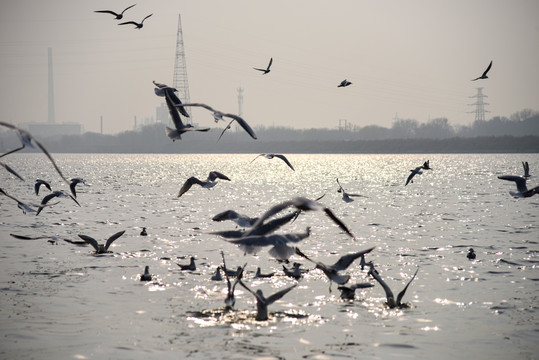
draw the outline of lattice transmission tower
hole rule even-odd
[[[469,96],[472,98],[477,98],[476,102],[472,104],[467,104],[470,106],[475,106],[475,110],[473,111],[467,112],[470,113],[475,113],[475,121],[485,121],[485,113],[490,112],[490,111],[485,110],[485,105],[489,105],[489,104],[483,101],[483,98],[489,97],[482,93],[482,87],[478,87],[480,88],[477,88],[477,94],[474,96]]]
[[[182,28],[181,23],[181,14],[179,14],[178,21],[177,41],[176,46],[176,51],[173,83],[173,87],[177,89],[178,96],[183,103],[189,103],[190,101],[189,88],[186,62]],[[189,108],[185,107],[191,118],[185,120],[189,123],[193,123],[192,117],[192,113]]]

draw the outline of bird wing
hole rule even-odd
[[[281,217],[271,220],[264,224],[262,224],[256,228],[253,227],[251,230],[244,234],[245,236],[256,235],[266,235],[275,231],[284,225],[289,222],[297,216],[298,211],[296,211]]]
[[[522,193],[528,191],[526,184],[526,179],[522,177],[518,176],[510,175],[505,175],[497,177],[500,179],[516,182],[517,190]]]
[[[208,176],[208,181],[213,181],[217,178],[224,180],[231,181],[227,176],[219,172],[215,171],[211,171]]]
[[[188,112],[185,109],[181,101],[175,93],[174,89],[168,87],[164,89],[165,95],[169,97],[174,107],[176,107],[182,115],[186,117],[190,117]]]
[[[411,170],[411,172],[408,178],[407,178],[405,186],[410,182],[415,175],[419,172],[419,168],[415,168],[417,169]]]
[[[217,141],[218,142],[223,135],[226,131],[226,130],[230,129],[232,122],[236,121],[234,120],[236,119],[232,119],[229,123],[223,130],[220,135]]]
[[[105,246],[105,250],[109,250],[108,249],[112,243],[113,242],[120,237],[125,233],[125,230],[124,230],[115,234],[108,238],[108,239]]]
[[[275,154],[274,156],[279,158],[283,160],[291,169],[295,171],[294,167],[292,165],[284,155],[279,154]]]
[[[14,234],[10,233],[10,237],[11,236],[18,239],[25,240],[35,240],[47,238],[51,237],[49,236],[44,236],[32,237],[21,235]]]
[[[99,251],[99,246],[97,241],[93,238],[89,236],[85,235],[78,234],[80,235],[77,235],[87,243],[91,245],[96,251]]]
[[[385,292],[388,305],[391,307],[391,304],[394,303],[394,296],[391,290],[387,284],[382,279],[379,275],[377,271],[375,269],[373,264],[371,262],[370,267],[369,274],[381,285]]]
[[[122,14],[129,9],[135,6],[137,4],[134,4],[124,9],[121,14]]]
[[[280,299],[286,294],[293,289],[299,284],[297,282],[296,284],[277,292],[266,298],[265,301],[266,306],[268,306]]]
[[[358,252],[352,254],[348,254],[343,256],[333,265],[331,267],[336,270],[339,271],[347,269],[353,261],[362,256],[370,252],[375,248],[371,246],[371,248]]]
[[[56,191],[52,193],[47,195],[42,199],[41,204],[42,205],[46,204],[49,201],[53,198],[59,196],[59,192],[56,192]]]
[[[211,219],[214,221],[220,221],[231,220],[239,218],[239,214],[233,210],[226,210],[216,215]]]
[[[491,68],[492,64],[492,60],[489,65],[482,75],[482,77],[485,77]]]
[[[401,292],[397,295],[396,303],[397,307],[401,305],[401,301],[407,289],[411,283],[415,278],[419,268],[417,268],[416,271],[410,280]]]
[[[254,131],[244,119],[239,116],[232,114],[223,114],[223,116],[231,118],[237,121],[240,126],[254,139],[257,139],[257,137]]]
[[[136,21],[126,21],[128,22],[124,22],[117,24],[120,25],[132,24],[136,26],[140,26],[140,24],[135,22]]]
[[[328,217],[334,221],[337,225],[351,237],[353,238],[354,236],[344,223],[328,208],[324,208],[324,211]]]
[[[310,258],[306,255],[297,247],[295,249],[295,253],[300,256],[310,261],[315,264],[321,268],[326,268],[328,267],[324,264],[318,261],[314,260]]]
[[[171,117],[175,127],[178,131],[184,130],[185,126],[182,121],[177,109],[174,103],[174,99],[173,99],[175,96],[173,91],[165,91],[165,97],[168,109],[169,109],[169,113]]]
[[[253,69],[264,72],[266,71],[266,69],[254,68],[253,66]]]
[[[201,103],[189,103],[185,104],[182,104],[182,106],[197,107],[202,107],[212,112],[216,112],[215,111],[211,106]]]
[[[190,177],[190,178],[186,180],[186,181],[181,188],[179,192],[178,197],[182,196],[182,195],[190,189],[193,184],[197,184],[201,186],[202,186],[207,182],[203,182],[198,179],[195,177]]]
[[[24,181],[24,179],[16,172],[9,166],[6,164],[2,162],[0,162],[0,165],[4,167],[7,171],[19,178],[20,180]]]
[[[145,20],[153,15],[153,13],[143,18],[143,20],[141,21],[141,25]]]
[[[117,16],[121,15],[113,11],[109,10],[97,10],[99,11],[95,11],[93,12],[100,13],[106,13],[111,14]]]
[[[266,70],[269,71],[273,61],[273,58],[270,58],[270,60]]]

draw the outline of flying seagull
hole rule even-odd
[[[250,227],[259,219],[257,218],[252,218],[245,215],[242,215],[233,210],[226,210],[226,211],[219,213],[212,218],[213,221],[221,222],[219,221],[231,220],[239,226],[243,228]]]
[[[232,230],[218,231],[214,232],[210,232],[207,234],[217,235],[222,237],[226,239],[238,239],[243,237],[254,236],[260,236],[267,235],[275,231],[287,223],[296,218],[298,211],[291,213],[286,215],[269,221],[261,224],[254,229],[249,229],[248,231]]]
[[[264,321],[268,320],[268,306],[272,304],[276,301],[280,299],[286,294],[293,289],[299,284],[297,283],[289,287],[277,292],[266,298],[261,290],[259,288],[255,293],[249,288],[240,280],[239,283],[243,287],[248,291],[255,296],[256,300],[257,310],[256,320],[260,321]]]
[[[37,179],[35,184],[34,186],[35,194],[37,195],[39,194],[39,190],[41,185],[45,186],[49,191],[53,191],[52,190],[49,183],[46,181],[39,179]]]
[[[408,183],[413,182],[412,178],[417,174],[422,174],[422,171],[420,170],[431,170],[430,166],[429,165],[429,160],[426,160],[423,165],[415,168],[416,169],[410,170],[411,172],[405,184],[405,186],[409,184]]]
[[[281,154],[277,154],[263,153],[264,154],[260,154],[251,161],[251,163],[257,159],[257,158],[262,156],[263,157],[267,159],[273,159],[274,157],[278,158],[282,160],[294,171],[295,169],[285,156]]]
[[[181,119],[180,115],[176,106],[173,102],[174,100],[172,96],[176,97],[172,91],[165,91],[165,96],[168,109],[173,122],[176,129],[169,128],[171,127],[166,127],[166,132],[168,137],[174,141],[177,139],[181,141],[181,135],[186,132],[190,131],[194,131],[205,132],[210,130],[210,128],[196,128],[189,124],[184,124]],[[179,107],[181,114],[188,114],[184,109],[182,113],[183,108]]]
[[[50,194],[46,196],[42,199],[41,204],[36,214],[37,217],[44,207],[44,205],[48,203],[48,201],[49,201],[55,197],[64,198],[71,198],[80,208],[80,205],[76,199],[71,195],[63,191],[55,191]]]
[[[335,264],[331,265],[327,265],[315,260],[311,259],[302,252],[296,246],[296,254],[297,254],[314,263],[316,266],[315,268],[323,271],[330,281],[330,292],[331,290],[331,282],[335,282],[340,285],[343,285],[349,281],[350,277],[349,275],[340,275],[338,272],[346,269],[357,259],[362,257],[366,254],[372,251],[374,247],[361,251],[354,253],[348,254],[341,257],[339,259]]]
[[[72,193],[74,198],[76,198],[76,190],[75,188],[77,184],[81,183],[87,186],[86,182],[84,179],[80,178],[74,178],[72,179],[71,180],[70,187],[71,193]]]
[[[488,78],[487,74],[491,68],[492,64],[492,60],[487,68],[480,77],[478,77],[472,80],[473,81],[480,79],[486,79]]]
[[[26,212],[36,212],[38,211],[33,208],[35,207],[40,209],[44,206],[51,206],[57,204],[58,202],[54,203],[46,204],[37,205],[39,204],[26,203],[19,200],[13,196],[9,194],[2,189],[0,187],[0,195],[4,195],[18,203],[17,204],[18,208],[20,208],[23,212],[23,214],[26,214]]]
[[[533,188],[528,190],[526,183],[526,178],[518,176],[512,175],[504,175],[502,176],[498,176],[499,179],[511,181],[515,182],[517,187],[518,192],[509,192],[513,197],[518,198],[525,198],[530,197],[536,194],[539,194],[539,185]]]
[[[254,131],[244,119],[237,115],[222,112],[214,109],[210,106],[202,103],[189,103],[187,104],[179,104],[175,106],[180,107],[202,107],[212,112],[212,114],[216,123],[220,120],[224,121],[224,117],[230,118],[236,121],[253,139],[258,139]]]
[[[283,202],[274,206],[264,213],[253,226],[252,231],[257,228],[261,226],[266,219],[280,212],[289,207],[294,207],[298,210],[308,211],[317,210],[321,210],[325,212],[342,230],[346,232],[349,236],[354,237],[354,236],[342,221],[338,218],[334,214],[330,209],[315,201],[302,197],[296,197],[291,200]]]
[[[28,236],[14,234],[10,233],[10,236],[22,240],[30,240],[49,239],[46,241],[52,244],[57,244],[59,240],[63,240],[67,241],[68,239],[61,238],[57,236],[46,236],[48,235],[32,237]]]
[[[208,189],[211,188],[217,184],[217,179],[220,179],[230,181],[230,179],[225,175],[219,172],[215,171],[211,171],[207,177],[206,181],[202,181],[195,177],[191,177],[184,183],[179,192],[178,197],[180,197],[191,188],[194,183]]]
[[[139,23],[138,23],[134,21],[129,21],[120,23],[117,25],[122,25],[131,24],[135,25],[135,29],[141,29],[143,26],[143,22],[148,18],[154,14],[151,14],[147,16]]]
[[[170,101],[172,105],[176,106],[182,115],[186,117],[190,116],[184,108],[180,106],[182,103],[175,93],[177,89],[162,83],[158,83],[154,80],[153,83],[157,88],[154,88],[154,92],[157,96],[164,97],[168,96]],[[169,110],[170,112],[170,105]]]
[[[123,18],[123,13],[127,10],[135,6],[137,4],[134,4],[124,9],[121,13],[117,13],[113,11],[109,10],[101,10],[95,11],[93,12],[100,13],[106,13],[111,14],[115,16],[115,19],[119,20]]]
[[[14,170],[11,167],[4,163],[0,161],[0,166],[4,167],[6,170],[21,180],[24,181],[24,179]]]
[[[268,65],[266,69],[257,68],[253,68],[256,70],[261,71],[263,75],[268,73],[270,72],[270,68],[272,64],[273,60],[273,58],[270,58],[269,64]]]
[[[339,87],[345,87],[351,85],[352,83],[348,81],[346,79],[342,81],[341,82],[338,86]]]
[[[239,248],[247,254],[256,254],[263,247],[268,246],[272,246],[269,252],[271,256],[279,260],[287,260],[290,256],[294,254],[295,250],[294,248],[289,246],[288,243],[296,243],[310,236],[310,230],[308,227],[304,233],[284,234],[276,234],[265,236],[251,236],[243,237],[238,239],[226,240],[228,242],[239,246]]]
[[[47,156],[53,165],[55,169],[64,181],[68,184],[70,183],[64,176],[49,153],[38,140],[33,137],[30,133],[25,130],[21,129],[16,126],[9,123],[4,122],[0,121],[0,126],[4,126],[12,129],[16,131],[21,141],[22,145],[21,147],[15,149],[1,155],[0,154],[0,158],[7,155],[23,149],[27,146],[30,147],[35,148],[34,144]]]
[[[125,230],[118,232],[113,235],[107,239],[106,244],[98,244],[97,240],[89,236],[79,234],[78,236],[89,244],[94,248],[96,252],[94,253],[98,254],[109,253],[112,251],[108,251],[109,248],[112,243],[113,242],[120,237],[125,233]]]
[[[523,167],[524,171],[524,173],[523,177],[526,178],[527,178],[531,176],[529,172],[529,166],[528,162],[522,162]]]
[[[378,281],[383,288],[385,292],[386,296],[386,303],[389,308],[399,308],[408,307],[408,305],[401,302],[404,295],[407,289],[416,276],[419,269],[416,269],[416,271],[410,280],[401,292],[397,295],[397,299],[395,300],[393,293],[387,284],[384,282],[372,263],[369,263],[370,267],[368,274],[372,276],[376,281]]]
[[[337,178],[336,180],[339,186],[339,189],[336,191],[342,193],[342,200],[348,203],[354,201],[354,200],[349,197],[360,197],[363,195],[355,194],[350,194],[346,192],[342,186]]]

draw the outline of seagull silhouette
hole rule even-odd
[[[73,178],[72,180],[71,178],[70,189],[72,194],[75,199],[76,197],[76,188],[75,190],[76,185],[80,183],[88,186],[85,180],[81,178]]]
[[[223,271],[224,271],[227,283],[227,295],[225,299],[225,309],[230,310],[234,308],[235,302],[235,295],[234,297],[235,288],[240,281],[243,276],[243,272],[247,264],[245,263],[243,267],[239,267],[234,283],[231,283],[228,273],[229,273],[226,266],[226,263],[223,250],[221,252],[223,263]]]
[[[182,270],[188,270],[192,271],[196,270],[195,258],[191,256],[190,259],[190,263],[188,264],[177,264],[181,269]]]
[[[416,269],[416,271],[410,280],[401,292],[397,295],[397,299],[395,300],[393,293],[387,284],[384,282],[375,268],[372,262],[369,263],[370,268],[368,274],[372,276],[376,281],[378,281],[383,288],[385,292],[386,296],[386,305],[390,308],[399,308],[408,307],[408,305],[401,302],[404,295],[407,289],[416,276],[419,269]]]
[[[183,116],[188,117],[190,116],[188,112],[182,107],[182,103],[175,93],[177,89],[162,83],[158,83],[154,80],[153,83],[156,87],[154,88],[154,92],[157,96],[164,97],[168,95],[171,105],[175,106],[180,112]],[[170,105],[169,110],[170,112]]]
[[[233,210],[227,210],[214,216],[212,220],[218,222],[228,220],[232,221],[239,226],[244,228],[252,226],[259,218],[252,218],[248,216],[240,214]]]
[[[120,23],[117,25],[122,25],[131,24],[135,25],[135,29],[141,29],[143,26],[143,22],[148,18],[154,14],[151,14],[147,16],[139,23],[138,23],[134,21],[129,21]]]
[[[472,260],[476,258],[476,253],[475,253],[473,248],[471,248],[468,250],[467,257],[468,259]]]
[[[50,194],[46,196],[42,199],[41,204],[38,209],[36,215],[36,216],[40,214],[44,207],[49,201],[55,197],[64,198],[71,198],[80,208],[80,205],[76,199],[71,195],[63,191],[55,191]]]
[[[111,244],[125,233],[125,230],[118,232],[108,238],[105,244],[100,244],[93,238],[89,236],[80,234],[78,236],[92,246],[95,250],[96,255],[97,254],[110,253],[112,252],[108,250]]]
[[[173,102],[174,100],[172,96],[176,97],[172,91],[165,90],[165,96],[168,109],[173,122],[176,129],[169,128],[171,127],[166,127],[166,132],[168,137],[174,141],[177,139],[181,141],[181,135],[186,132],[191,131],[207,132],[211,128],[196,128],[189,124],[184,124],[181,119],[180,115],[176,106]],[[182,114],[188,114],[184,109]],[[181,113],[183,108],[179,107]]]
[[[297,283],[289,287],[277,292],[266,298],[261,290],[259,288],[255,293],[249,288],[240,280],[239,283],[243,287],[248,291],[255,296],[256,300],[257,310],[256,320],[260,321],[264,321],[268,320],[268,306],[280,299],[286,294],[293,289],[298,285]]]
[[[135,6],[137,4],[134,4],[124,9],[121,13],[117,13],[113,11],[109,10],[101,10],[95,11],[93,12],[100,13],[106,13],[111,14],[115,16],[115,19],[119,20],[123,18],[123,13],[127,10]]]
[[[341,292],[341,296],[340,294],[341,299],[345,299],[352,300],[355,298],[355,291],[358,289],[373,287],[374,285],[370,283],[358,283],[348,286],[342,285],[338,287],[338,291],[339,289]]]
[[[275,158],[275,157],[280,159],[286,163],[293,171],[295,171],[294,167],[292,165],[284,155],[280,154],[262,153],[264,154],[260,154],[254,158],[251,162],[251,163],[255,161],[257,158],[262,156],[263,157],[267,159],[271,159]]]
[[[336,180],[339,186],[339,189],[336,191],[342,193],[342,200],[348,203],[354,201],[351,197],[362,197],[362,195],[356,194],[350,194],[346,192],[342,186],[337,178]]]
[[[59,238],[61,237],[55,236],[46,236],[48,235],[32,237],[28,236],[14,234],[10,233],[10,236],[22,240],[30,240],[49,239],[46,241],[52,244],[57,244],[58,240],[63,240],[67,241],[70,239]]]
[[[422,171],[420,170],[430,170],[433,168],[430,168],[429,164],[429,160],[426,160],[423,165],[415,168],[416,169],[411,170],[410,169],[411,173],[407,179],[405,186],[409,184],[408,183],[412,182],[413,184],[413,177],[418,174],[422,174]]]
[[[37,179],[34,188],[36,196],[37,195],[39,194],[39,190],[41,185],[45,186],[49,191],[53,191],[52,190],[49,183],[46,181],[39,179]]]
[[[527,178],[531,176],[529,172],[529,166],[528,162],[522,162],[523,167],[524,171],[524,173],[523,177],[526,178]]]
[[[270,68],[272,64],[273,61],[273,57],[272,59],[271,57],[268,65],[266,69],[257,68],[253,68],[256,70],[261,71],[263,75],[264,75],[270,72]]]
[[[515,182],[517,187],[518,192],[509,192],[513,197],[518,198],[525,198],[530,197],[536,194],[539,194],[539,185],[529,190],[526,185],[526,178],[518,176],[512,175],[504,175],[502,176],[498,176],[498,179],[506,180]]]
[[[191,177],[184,183],[179,192],[178,197],[180,197],[192,187],[192,185],[196,184],[208,189],[211,188],[217,184],[217,179],[220,179],[230,181],[230,179],[225,175],[219,172],[215,171],[211,171],[207,177],[206,181],[202,181],[195,177]]]
[[[478,77],[470,81],[475,81],[479,79],[486,79],[488,78],[487,74],[491,68],[492,64],[492,60],[487,68],[480,77]]]
[[[58,202],[47,204],[41,204],[41,205],[30,203],[26,203],[19,200],[13,196],[9,194],[2,189],[0,187],[0,194],[5,196],[17,202],[17,206],[23,211],[23,214],[26,214],[28,212],[36,212],[38,211],[33,208],[36,207],[40,209],[45,206],[51,206],[57,204]]]
[[[342,81],[341,82],[338,86],[339,87],[345,87],[351,85],[352,83],[348,81],[346,79]]]
[[[149,266],[145,266],[145,268],[144,273],[140,275],[140,281],[152,281],[152,276],[149,271]]]

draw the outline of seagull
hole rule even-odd
[[[221,268],[222,267],[218,266],[215,272],[213,276],[212,274],[211,280],[216,281],[221,281],[223,279],[221,273]]]
[[[345,255],[339,258],[339,259],[335,264],[331,265],[327,265],[320,262],[311,259],[303,253],[296,246],[296,254],[297,254],[312,262],[316,264],[315,268],[323,271],[330,281],[330,292],[331,290],[331,282],[335,282],[340,285],[343,285],[349,281],[350,277],[349,275],[341,275],[337,272],[348,269],[347,268],[351,265],[353,261],[359,258],[372,251],[374,247],[365,250],[350,254]]]
[[[153,83],[156,87],[154,91],[157,96],[164,97],[168,97],[171,103],[169,106],[169,111],[171,111],[170,108],[172,105],[176,107],[182,115],[186,117],[190,117],[186,110],[181,106],[182,103],[175,93],[179,90],[162,83],[158,83],[154,80]]]
[[[342,200],[348,203],[354,201],[354,200],[349,197],[362,197],[362,195],[356,194],[350,194],[346,192],[345,191],[344,189],[337,178],[336,180],[339,186],[339,190],[337,192],[343,193],[342,194]]]
[[[137,4],[134,4],[124,9],[121,13],[117,13],[113,11],[109,10],[101,10],[95,11],[93,12],[100,13],[106,13],[111,14],[115,16],[115,19],[119,20],[123,18],[123,13],[127,10],[135,6]]]
[[[195,177],[191,177],[184,183],[179,192],[178,197],[180,197],[191,188],[194,183],[208,189],[211,188],[217,184],[217,179],[220,179],[230,181],[230,179],[225,175],[219,172],[215,171],[211,171],[205,181],[202,181]]]
[[[282,266],[283,268],[283,272],[288,276],[297,280],[299,280],[307,270],[304,270],[300,269],[301,265],[300,263],[296,262],[294,262],[292,268],[290,269],[286,268],[283,264]]]
[[[473,248],[471,248],[468,250],[467,257],[468,259],[472,260],[476,258],[476,255]]]
[[[53,191],[52,190],[49,183],[46,181],[39,179],[37,179],[34,188],[36,196],[37,195],[39,194],[39,190],[41,185],[44,185],[49,191]]]
[[[232,119],[236,121],[253,139],[257,139],[257,137],[253,130],[244,119],[237,115],[222,112],[214,109],[210,106],[202,103],[190,103],[186,104],[181,104],[176,106],[181,107],[202,107],[212,112],[212,114],[216,123],[220,120],[224,121],[223,117],[227,117]]]
[[[523,177],[526,178],[530,177],[531,175],[529,173],[529,166],[528,162],[522,162],[523,167],[524,169],[524,173]]]
[[[351,85],[352,83],[348,81],[346,79],[342,81],[341,82],[338,86],[339,87],[345,87]]]
[[[261,269],[262,268],[258,267],[257,268],[254,278],[267,278],[271,277],[275,274],[274,272],[265,274],[261,273]]]
[[[305,233],[285,234],[275,234],[267,236],[251,236],[243,237],[238,239],[226,240],[227,242],[235,244],[247,254],[256,254],[260,248],[267,246],[272,246],[269,252],[271,256],[279,260],[287,260],[295,251],[293,247],[288,246],[288,243],[295,243],[307,238],[310,234],[310,228],[307,228]]]
[[[95,254],[99,254],[110,253],[113,251],[108,251],[109,248],[112,243],[113,242],[120,237],[125,233],[125,230],[118,232],[111,236],[107,239],[106,244],[98,244],[97,240],[89,236],[79,234],[78,236],[92,246],[95,250]]]
[[[343,299],[353,300],[355,297],[355,291],[358,289],[373,287],[374,285],[370,283],[358,283],[348,286],[341,285],[338,288],[341,292],[340,298]]]
[[[422,174],[422,171],[420,170],[432,170],[429,165],[429,160],[426,160],[423,165],[415,168],[416,169],[411,170],[410,169],[411,173],[407,179],[405,186],[409,184],[408,183],[413,182],[412,178],[417,174]]]
[[[513,175],[505,175],[501,176],[498,176],[498,179],[506,180],[515,182],[517,187],[518,192],[514,192],[510,191],[509,193],[515,198],[525,198],[530,197],[536,194],[539,194],[539,185],[533,188],[528,190],[526,183],[526,179],[522,177]]]
[[[42,199],[41,204],[36,214],[37,217],[42,210],[44,205],[53,198],[55,197],[64,198],[62,197],[71,198],[80,208],[80,205],[76,199],[71,195],[63,191],[55,191],[50,194],[46,196]]]
[[[298,211],[286,215],[272,220],[266,223],[262,224],[255,229],[251,229],[247,231],[238,231],[240,230],[210,232],[207,234],[217,235],[222,237],[226,239],[236,239],[249,236],[258,236],[267,235],[275,231],[287,223],[294,219],[297,215]]]
[[[4,167],[6,170],[21,180],[24,181],[24,179],[14,170],[11,167],[4,163],[0,161],[0,166]]]
[[[12,129],[16,131],[21,141],[22,145],[21,147],[15,149],[1,155],[0,154],[0,158],[7,155],[23,149],[27,146],[33,148],[35,148],[34,144],[47,156],[62,179],[68,184],[70,183],[64,176],[49,153],[38,140],[33,137],[30,133],[25,130],[21,129],[16,126],[9,123],[4,122],[0,121],[0,126],[4,126]]]
[[[286,294],[293,289],[298,285],[297,283],[289,287],[277,292],[266,298],[263,294],[262,290],[258,289],[255,293],[249,288],[240,280],[239,283],[248,291],[255,296],[256,300],[257,310],[256,321],[264,321],[268,320],[268,306],[272,304],[276,301],[280,299]]]
[[[223,269],[227,282],[227,296],[225,299],[225,310],[229,310],[233,308],[235,304],[235,295],[234,297],[235,288],[240,281],[243,275],[243,270],[247,264],[242,267],[238,267],[238,272],[235,280],[233,284],[231,283],[226,266],[226,262],[225,260],[224,253],[221,251],[223,262]]]
[[[166,129],[167,136],[174,141],[177,140],[181,140],[181,135],[186,132],[191,131],[207,132],[211,128],[196,128],[190,124],[184,124],[181,119],[178,109],[173,103],[173,99],[171,97],[172,92],[165,92],[166,101],[169,112],[175,127],[175,130],[167,126]],[[185,110],[182,111],[186,114]]]
[[[243,228],[250,227],[259,219],[257,218],[252,218],[245,215],[241,215],[233,210],[227,210],[216,215],[211,219],[214,221],[218,221],[218,222],[227,220],[231,220],[239,226]]]
[[[340,228],[353,238],[354,236],[342,221],[336,217],[332,211],[328,208],[317,202],[303,197],[296,197],[291,200],[275,205],[263,214],[254,225],[252,229],[256,229],[261,226],[266,219],[278,213],[287,208],[292,206],[299,210],[307,211],[316,210],[321,210],[325,212]]]
[[[146,229],[146,227],[143,227],[142,231],[140,233],[141,236],[146,236],[148,235]]]
[[[375,268],[371,261],[370,264],[370,269],[368,274],[372,276],[376,281],[378,281],[383,288],[386,294],[386,298],[387,300],[386,305],[390,308],[400,308],[407,307],[409,306],[401,301],[408,287],[414,279],[418,271],[418,268],[410,280],[401,292],[397,295],[397,299],[395,300],[393,293],[389,287],[382,279]]]
[[[75,178],[71,179],[70,187],[71,193],[72,193],[74,198],[76,198],[76,192],[75,188],[77,184],[81,183],[88,186],[85,180],[81,178]]]
[[[487,68],[480,77],[478,77],[470,81],[475,81],[479,79],[486,79],[488,78],[487,74],[489,71],[492,65],[492,60]]]
[[[131,24],[135,25],[135,29],[141,29],[143,26],[143,22],[148,18],[154,14],[151,14],[147,16],[139,23],[138,23],[134,21],[129,21],[120,23],[117,25],[122,25]]]
[[[191,256],[190,259],[190,263],[186,265],[184,264],[177,264],[180,268],[182,271],[187,270],[193,271],[196,270],[195,259],[195,258]]]
[[[26,214],[26,212],[36,212],[38,211],[33,208],[36,207],[40,209],[42,208],[40,207],[47,206],[51,206],[57,204],[58,202],[53,203],[49,204],[41,204],[41,205],[30,203],[26,203],[19,200],[11,195],[10,195],[2,189],[0,187],[0,194],[8,197],[17,202],[17,206],[23,211],[23,214]]]
[[[140,277],[140,281],[152,281],[152,276],[149,271],[149,266],[145,266],[144,274],[141,274]]]
[[[61,238],[57,236],[39,236],[33,237],[21,235],[14,234],[10,233],[10,236],[22,240],[30,240],[49,239],[46,241],[52,244],[57,244],[59,240],[63,240],[67,241],[68,239]]]
[[[272,159],[275,157],[276,157],[282,160],[294,171],[295,169],[285,156],[281,154],[276,154],[262,153],[264,154],[260,154],[251,161],[251,163],[261,156],[266,158],[267,159]]]
[[[269,64],[268,65],[266,69],[256,68],[252,67],[256,70],[261,71],[263,75],[264,75],[270,72],[270,68],[272,64],[273,60],[273,58],[270,58]]]

